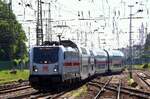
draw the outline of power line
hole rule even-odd
[[[73,15],[76,15],[77,17],[77,13],[73,13],[78,11],[67,7],[64,5],[60,3],[56,3],[59,4],[61,6],[61,10],[62,10],[69,13]],[[53,4],[54,4],[54,3],[53,2]],[[56,6],[57,8],[57,5]],[[63,6],[63,7],[62,8],[62,6]],[[65,10],[65,8],[66,8],[66,9]],[[69,9],[70,9],[70,10],[69,11]]]

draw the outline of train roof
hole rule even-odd
[[[69,40],[61,40],[60,42],[56,41],[50,41],[52,42],[46,41],[45,41],[43,45],[39,46],[33,46],[36,47],[41,47],[48,46],[46,47],[51,46],[56,46],[63,45],[61,46],[68,47],[77,48],[77,43],[76,45],[73,41]]]
[[[110,56],[119,56],[124,57],[123,51],[122,53],[120,50],[109,50],[108,52]]]
[[[76,45],[73,41],[69,40],[63,40],[60,42],[62,46],[63,45],[64,47],[68,47],[77,48],[77,43]]]
[[[65,51],[67,51],[76,52],[77,50],[77,49],[70,47],[65,47]]]
[[[106,56],[107,56],[107,53],[103,50],[98,50],[100,51],[96,51],[97,55]]]
[[[95,54],[103,56],[107,56],[107,54],[104,50],[100,49],[94,51],[97,53]]]

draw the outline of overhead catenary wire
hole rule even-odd
[[[125,8],[123,3],[121,3],[117,2],[117,5],[113,5],[111,5],[112,1],[110,0],[103,0],[103,9],[104,7],[103,11],[100,11],[101,10],[102,8],[102,0],[99,1],[100,0],[79,0],[81,1],[75,0],[71,1],[71,3],[66,3],[67,0],[65,0],[63,3],[63,0],[57,0],[55,3],[55,0],[50,0],[54,2],[50,3],[52,4],[52,10],[51,8],[52,14],[52,18],[53,26],[57,24],[61,24],[62,22],[63,21],[69,18],[69,19],[72,18],[76,20],[70,20],[73,21],[69,23],[69,20],[66,21],[68,21],[67,24],[75,24],[75,25],[79,23],[80,22],[77,22],[79,18],[78,16],[78,12],[83,12],[84,19],[82,20],[81,20],[83,24],[82,25],[83,28],[87,27],[89,27],[84,25],[85,22],[93,22],[92,24],[93,24],[91,28],[93,28],[95,24],[94,23],[95,19],[96,20],[98,24],[100,21],[99,22],[98,18],[107,18],[103,20],[106,22],[104,23],[109,23],[111,27],[112,25],[112,20],[108,21],[111,17],[112,11],[113,10],[112,7],[114,8],[114,6],[117,8],[115,9],[120,9],[122,8],[122,9],[119,13],[118,10],[116,10],[116,14],[118,14],[118,16],[120,12],[120,17],[118,20],[121,21],[127,21],[122,19],[128,16],[123,17],[124,14],[125,16],[125,12],[123,8],[124,8]],[[17,0],[22,2],[30,4],[32,6],[27,7],[26,11],[27,13],[25,13],[26,15],[27,16],[28,11],[33,8],[33,12],[34,10],[37,14],[37,10],[35,10],[35,5],[37,5],[33,3],[38,0]],[[89,3],[84,5],[87,5],[90,6],[91,9],[90,10],[89,9],[82,10],[84,4],[83,3]],[[47,17],[47,12],[48,10],[43,9],[43,12],[44,10],[46,14],[44,18],[43,16],[43,22],[45,22],[45,20]],[[102,13],[105,9],[105,15],[104,15],[101,17]],[[144,4],[143,7],[147,5],[145,5],[146,0],[143,0]],[[118,27],[118,31],[120,31],[121,27]],[[96,7],[97,5],[101,5],[101,7]],[[149,12],[148,10],[144,10],[148,12],[146,13],[149,14]],[[108,7],[110,7],[110,11],[108,11]],[[115,29],[117,24],[115,22]],[[121,1],[126,1],[124,0],[118,0]],[[101,2],[101,3],[97,3],[98,1]],[[36,16],[33,15],[35,19]],[[45,1],[47,0],[43,0],[41,1]],[[85,7],[86,8],[88,6],[85,6]],[[89,15],[89,10],[90,12],[90,14]],[[127,6],[127,5],[128,4],[124,5]],[[47,6],[44,7],[47,8]],[[96,11],[99,10],[99,11],[100,12]],[[116,20],[115,20],[116,22],[118,21]],[[119,22],[118,25],[120,25]],[[127,16],[127,11],[126,14]],[[97,14],[97,17],[94,16],[96,16]],[[148,17],[147,15],[146,18]],[[25,21],[27,20],[22,20]],[[106,28],[107,30],[107,25]],[[147,9],[149,9],[148,7]],[[117,19],[117,15],[116,16]],[[148,3],[147,4],[148,6]],[[74,6],[71,6],[72,5]],[[78,8],[79,7],[81,8]],[[96,12],[96,15],[95,14]],[[59,16],[60,15],[62,16]],[[145,20],[145,17],[144,18]],[[58,22],[60,23],[57,23]],[[121,39],[121,36],[120,37]]]

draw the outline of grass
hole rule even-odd
[[[142,65],[133,65],[133,68],[140,69],[145,69],[143,68],[145,64],[140,64]],[[147,68],[144,68],[150,70],[150,63],[149,63]]]
[[[29,75],[29,70],[25,69],[27,70],[17,70],[17,73],[15,74],[10,73],[11,71],[10,70],[14,68],[18,69],[17,68],[19,69],[19,65],[18,67],[16,66],[14,66],[13,61],[0,61],[0,84],[9,82],[14,81],[18,81],[19,79],[26,80],[28,79]]]
[[[143,69],[143,65],[142,64],[140,65],[133,65],[133,68],[139,69]]]
[[[87,92],[87,86],[85,85],[80,88],[71,92],[70,95],[73,99],[77,99],[83,95],[85,95]]]
[[[18,81],[19,79],[26,80],[28,79],[29,75],[29,70],[17,70],[17,73],[16,74],[12,74],[11,75],[10,70],[1,70],[0,73],[0,84],[9,82],[14,81]]]

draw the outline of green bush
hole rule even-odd
[[[148,68],[149,64],[148,66],[148,63],[144,64],[143,67],[144,69]]]

